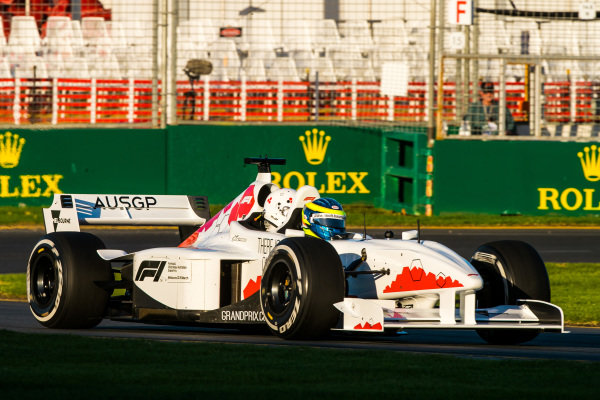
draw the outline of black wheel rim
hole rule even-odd
[[[42,314],[50,309],[56,298],[58,287],[58,273],[55,261],[48,250],[37,255],[33,262],[30,274],[30,287],[31,295],[34,307],[39,314]]]
[[[280,260],[274,264],[267,279],[266,292],[266,297],[269,310],[277,315],[282,314],[292,305],[296,295],[296,283],[293,277],[291,266],[284,260]]]

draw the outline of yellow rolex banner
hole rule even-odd
[[[0,131],[0,205],[49,205],[53,195],[66,192],[75,193],[112,193],[116,192],[139,193],[148,192],[162,194],[165,188],[164,176],[165,170],[164,135],[161,131],[149,130],[78,129],[44,130],[12,129]]]
[[[343,202],[363,202],[373,204],[381,199],[381,165],[382,131],[333,126],[258,126],[178,126],[169,128],[169,168],[167,180],[169,193],[182,193],[189,188],[191,182],[202,182],[202,190],[212,202],[221,203],[227,202],[256,177],[256,167],[242,165],[243,158],[263,156],[286,158],[286,165],[272,167],[272,181],[279,186],[296,189],[306,184],[316,187],[322,196],[334,197]]]
[[[48,205],[55,193],[79,193],[174,194],[207,195],[212,204],[226,204],[256,178],[256,167],[242,164],[245,157],[281,157],[287,160],[286,165],[272,167],[272,181],[278,185],[295,189],[304,185],[314,186],[324,196],[334,197],[342,202],[358,202],[381,205],[382,198],[382,156],[384,136],[381,130],[333,126],[260,126],[194,125],[169,127],[165,130],[135,129],[81,129],[41,130],[16,129],[0,131],[0,205]]]
[[[515,141],[469,141],[446,140],[435,143],[435,213],[454,212],[542,215],[549,214],[572,215],[592,215],[600,213],[600,142]]]

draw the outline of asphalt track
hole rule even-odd
[[[74,334],[93,337],[132,338],[173,341],[231,343],[304,346],[334,348],[372,349],[421,353],[444,354],[479,358],[550,359],[589,361],[600,362],[600,328],[568,328],[569,334],[543,333],[530,342],[519,346],[490,346],[479,338],[475,332],[466,330],[411,330],[397,334],[360,336],[352,335],[334,335],[327,340],[313,341],[286,341],[268,334],[246,334],[233,330],[161,326],[105,321],[95,328],[87,330],[52,330],[44,328],[33,319],[26,303],[0,301],[0,328],[28,333],[49,334]],[[441,242],[468,259],[480,244],[490,241],[510,238],[524,240],[536,247],[546,262],[600,262],[600,248],[597,244],[600,230],[588,229],[553,229],[519,229],[501,230],[479,229],[423,229],[422,238]],[[108,247],[134,251],[145,248],[178,244],[177,231],[164,229],[116,230],[95,230]],[[43,231],[19,230],[0,230],[0,273],[15,272],[24,272],[29,252]],[[384,230],[368,230],[369,234],[379,238],[383,235]]]
[[[536,248],[545,262],[600,262],[600,229],[571,229],[551,228],[529,229],[453,229],[422,229],[421,239],[438,241],[452,249],[465,258],[469,260],[479,245],[491,241],[507,239],[517,239],[526,241]],[[99,236],[104,242],[107,248],[120,249],[131,252],[154,247],[175,246],[179,244],[179,237],[176,229],[91,229],[89,231]],[[32,248],[44,233],[42,230],[22,229],[0,229],[0,273],[25,273],[28,256]],[[385,229],[368,229],[366,233],[378,238],[383,238]],[[395,237],[401,237],[401,229],[394,229]]]
[[[0,301],[0,328],[26,333],[45,334],[72,334],[91,337],[122,338],[130,338],[170,341],[249,344],[279,346],[306,346],[322,348],[353,349],[364,349],[452,355],[466,357],[506,359],[546,359],[600,362],[600,328],[569,328],[570,334],[543,333],[533,340],[525,344],[517,346],[494,346],[486,344],[474,331],[444,330],[412,330],[398,334],[360,336],[354,335],[334,335],[326,340],[312,341],[294,341],[284,340],[269,334],[248,334],[231,329],[199,328],[165,326],[125,323],[105,320],[97,328],[82,330],[53,330],[42,327],[33,319],[25,302],[4,302]]]

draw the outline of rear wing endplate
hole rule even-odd
[[[83,194],[55,194],[52,206],[43,209],[45,228],[47,233],[63,231],[80,231],[80,225],[113,225],[136,226],[201,226],[211,217],[207,196],[163,195],[127,195]]]

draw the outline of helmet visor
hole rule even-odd
[[[319,225],[334,228],[345,228],[345,219],[346,219],[345,215],[332,214],[328,213],[315,213],[311,218],[312,223],[315,223]]]

